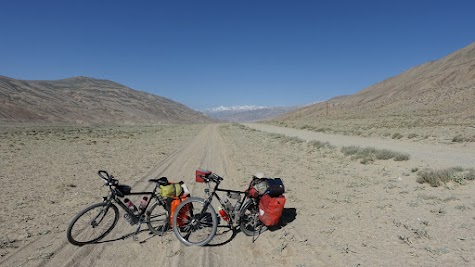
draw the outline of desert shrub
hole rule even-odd
[[[399,133],[395,133],[392,135],[392,139],[400,139],[404,136],[403,135]]]
[[[355,146],[343,146],[341,150],[342,153],[347,156],[356,154],[360,148],[361,147]]]
[[[465,177],[466,180],[471,180],[471,181],[475,180],[475,169],[471,168],[472,169],[469,169]]]
[[[282,140],[285,142],[286,142],[293,144],[306,142],[304,140],[298,137],[292,136],[284,136],[286,137]]]
[[[329,128],[318,128],[314,130],[317,132],[328,132],[332,130]]]
[[[300,129],[312,131],[317,132],[327,132],[332,130],[330,128],[326,128],[322,127],[318,128],[316,126],[306,125],[308,124],[298,127],[300,128]]]
[[[412,133],[408,135],[408,139],[412,139],[418,136],[417,134],[413,133]]]
[[[276,133],[269,133],[269,136],[272,138],[277,139],[281,139],[285,138],[285,135]]]
[[[448,174],[447,170],[434,170],[427,169],[423,170],[418,173],[418,177],[416,181],[419,183],[428,183],[432,186],[434,187],[438,187],[442,182],[447,182],[450,180]]]
[[[466,180],[475,180],[475,169],[471,168],[469,169],[465,169],[461,167],[453,167],[448,169],[438,170],[426,169],[418,172],[418,177],[416,181],[420,183],[429,183],[431,186],[436,187],[449,182],[452,181],[459,184],[464,184]]]
[[[316,140],[312,140],[307,143],[308,146],[311,147],[318,149],[324,148],[328,148],[332,149],[335,147],[328,142],[323,142]]]
[[[362,158],[360,161],[361,164],[369,164],[374,162],[374,158],[370,157],[364,157],[366,158]]]
[[[357,159],[362,158],[367,158],[371,157],[371,158],[375,155],[376,151],[376,149],[372,147],[367,147],[359,150],[357,154],[355,155]]]
[[[381,150],[376,151],[376,158],[382,160],[387,160],[395,157],[396,156],[396,152],[385,149]]]
[[[371,147],[362,148],[357,146],[344,146],[341,150],[342,153],[347,156],[352,156],[352,159],[361,159],[361,163],[366,164],[373,162],[376,159],[383,160],[387,160],[392,158],[397,161],[409,160],[409,154],[400,153],[385,149],[378,149]]]
[[[461,135],[457,135],[452,138],[452,142],[464,142],[465,140],[465,138]]]
[[[460,134],[458,135],[457,135],[452,138],[452,142],[460,142],[458,143],[467,142],[475,142],[475,136],[471,137],[466,137]]]
[[[311,130],[314,128],[312,126],[308,125],[304,125],[298,128],[301,128],[299,129],[306,130]]]
[[[410,155],[406,153],[396,153],[398,154],[394,157],[394,161],[406,161],[410,159]]]

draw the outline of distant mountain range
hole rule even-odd
[[[475,43],[472,44],[445,57],[410,69],[394,77],[389,78],[352,95],[336,97],[329,100],[299,109],[281,116],[275,120],[301,126],[307,124],[321,126],[321,122],[327,121],[327,125],[332,125],[335,120],[345,120],[349,123],[361,124],[361,127],[372,127],[371,124],[392,127],[405,126],[409,127],[425,125],[426,126],[471,124],[475,123]]]
[[[275,107],[253,106],[232,106],[230,107],[220,106],[218,107],[209,109],[202,111],[207,115],[212,118],[223,121],[238,122],[251,122],[262,121],[272,119],[288,112],[296,109],[298,107]]]
[[[135,90],[109,80],[103,80],[86,77],[76,77],[59,80],[18,80],[0,75],[0,124],[93,124],[116,125],[153,124],[186,123],[204,123],[213,122],[210,118],[181,104],[166,98]]]

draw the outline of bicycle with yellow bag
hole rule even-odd
[[[175,184],[179,186],[170,186],[166,178],[151,179],[148,181],[155,185],[153,191],[135,192],[131,192],[131,187],[127,185],[122,184],[106,171],[101,170],[97,172],[104,181],[104,185],[109,187],[110,191],[106,197],[103,197],[103,202],[91,205],[80,212],[73,218],[68,227],[67,232],[67,238],[70,243],[74,245],[80,246],[97,242],[109,234],[116,225],[119,219],[119,207],[124,210],[124,216],[131,225],[138,225],[133,235],[136,240],[142,224],[147,224],[149,230],[156,235],[163,235],[169,228],[171,220],[170,206],[163,194],[182,195],[181,189],[187,187],[181,184]],[[137,209],[126,196],[139,195],[147,197],[147,201]],[[160,195],[156,192],[160,187]],[[175,190],[170,193],[166,190]],[[180,198],[175,196],[175,199]]]

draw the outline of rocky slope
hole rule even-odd
[[[429,126],[474,123],[475,116],[475,43],[472,44],[441,59],[412,68],[396,76],[387,79],[363,90],[353,95],[334,98],[281,116],[278,121],[299,124],[316,124],[320,121],[331,120],[349,120],[355,123],[361,119],[361,125],[365,124],[371,127]]]
[[[116,124],[114,125],[181,123],[202,123],[212,121],[206,116],[172,100],[132,89],[112,81],[95,79],[86,77],[75,77],[61,80],[47,81],[18,80],[0,75],[0,124]]]

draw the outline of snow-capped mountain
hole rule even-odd
[[[240,122],[253,122],[267,120],[274,118],[280,115],[284,114],[297,108],[298,107],[272,107],[258,106],[244,105],[242,106],[221,106],[214,108],[207,109],[202,112],[212,118],[225,121]]]
[[[263,109],[268,108],[264,106],[250,106],[244,105],[246,106],[228,106],[230,107],[221,106],[205,110],[205,112],[210,112],[215,113],[215,112],[234,111],[249,111]]]

